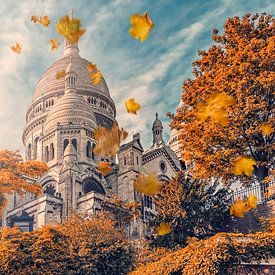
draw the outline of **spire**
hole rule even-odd
[[[73,59],[71,55],[70,57],[70,62],[67,67],[65,71],[65,94],[69,93],[76,92],[76,83],[77,79],[76,70],[74,67],[73,63]]]
[[[63,57],[64,56],[78,55],[79,57],[79,52],[78,45],[76,44],[74,44],[69,41],[65,39],[65,45]],[[71,9],[68,14],[69,18],[72,19],[73,19],[73,17],[74,13],[72,9]]]
[[[159,118],[158,115],[158,114],[156,111],[155,120],[153,123],[152,129],[153,135],[153,144],[156,144],[163,143],[162,132],[163,134],[163,128],[162,123]]]

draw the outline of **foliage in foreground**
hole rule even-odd
[[[225,182],[240,179],[244,184],[256,178],[261,181],[266,177],[271,175],[271,171],[274,167],[274,140],[275,134],[273,126],[274,120],[274,97],[275,67],[274,56],[275,38],[274,17],[265,15],[252,15],[248,14],[240,18],[236,16],[227,20],[224,26],[224,33],[220,34],[214,29],[212,37],[215,43],[206,51],[199,51],[200,59],[193,62],[195,80],[188,79],[183,84],[182,102],[187,107],[179,109],[172,122],[172,127],[181,130],[182,158],[191,162],[191,173],[198,178],[209,178],[213,176],[221,179]],[[241,175],[237,173],[233,163],[237,160],[251,161],[251,167]],[[204,122],[199,121],[198,116],[203,116]],[[219,119],[225,123],[218,123]]]
[[[23,162],[21,157],[17,151],[4,150],[0,150],[0,213],[7,202],[6,195],[15,192],[22,196],[26,192],[34,193],[35,194],[39,194],[41,190],[40,186],[36,184],[31,184],[27,182],[24,176],[29,176],[35,178],[41,176],[47,172],[48,168],[47,164],[39,161],[27,161]]]
[[[46,226],[38,230],[28,233],[24,233],[15,228],[8,228],[2,229],[0,236],[0,273],[3,274],[127,274],[131,266],[132,260],[131,251],[122,233],[114,227],[114,222],[106,217],[104,213],[86,220],[76,216],[64,224],[52,226]]]
[[[155,199],[156,208],[158,213],[156,218],[155,225],[165,222],[171,226],[172,230],[170,234],[155,237],[152,245],[168,247],[174,247],[177,245],[184,246],[188,237],[196,237],[200,239],[212,236],[223,229],[230,219],[229,210],[229,206],[231,201],[226,190],[224,188],[217,190],[215,186],[209,187],[205,187],[205,185],[202,181],[194,179],[184,174],[184,172],[180,172],[172,181],[165,183],[158,194]]]
[[[270,231],[268,232],[259,232],[255,234],[249,234],[219,233],[209,239],[197,241],[197,242],[190,244],[187,247],[175,250],[166,251],[159,251],[159,249],[154,252],[150,251],[140,262],[140,265],[130,274],[133,275],[147,274],[153,275],[164,274],[203,274],[207,275],[222,274],[230,274],[231,270],[233,266],[242,262],[261,261],[266,261],[275,256],[275,231]],[[151,262],[146,262],[145,258],[149,258]],[[161,257],[157,254],[161,252]]]

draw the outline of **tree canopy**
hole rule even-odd
[[[47,164],[39,161],[27,161],[23,162],[21,157],[18,151],[0,150],[0,212],[7,202],[6,195],[11,193],[16,192],[21,195],[27,192],[38,194],[40,193],[41,189],[39,185],[27,182],[26,177],[27,176],[35,178],[41,176],[49,170]]]
[[[223,34],[219,34],[218,30],[214,30],[212,37],[215,43],[207,51],[199,51],[200,58],[193,63],[195,78],[184,81],[183,85],[182,102],[188,108],[180,108],[175,115],[171,125],[175,128],[180,130],[180,137],[182,148],[182,158],[191,162],[191,171],[194,177],[201,178],[219,177],[225,182],[241,179],[244,183],[256,178],[261,181],[268,176],[274,168],[274,130],[272,126],[274,122],[275,50],[275,38],[274,17],[265,14],[253,15],[248,14],[240,18],[236,16],[226,21]]]

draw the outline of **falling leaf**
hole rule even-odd
[[[137,111],[141,108],[140,104],[135,101],[135,99],[131,98],[127,100],[126,99],[125,104],[126,108],[128,113],[136,114]]]
[[[186,242],[189,246],[190,245],[197,243],[199,239],[195,237],[190,237],[188,236],[186,240]]]
[[[59,79],[65,76],[65,70],[60,71],[56,72],[55,77],[57,79]]]
[[[120,145],[120,143],[124,140],[125,140],[128,135],[128,133],[122,128],[120,129],[117,122],[114,122],[112,128],[110,129],[104,128],[102,127],[95,130],[95,138],[98,142],[96,146],[93,151],[96,155],[107,156],[111,157],[115,155],[119,149]]]
[[[55,50],[59,47],[60,43],[57,39],[50,39],[50,41],[49,41],[51,45],[51,50]]]
[[[246,212],[250,210],[250,208],[248,204],[244,201],[239,198],[238,198],[234,204],[230,206],[230,215],[232,215],[236,217],[242,218]]]
[[[254,169],[254,167],[252,166],[256,165],[256,161],[252,158],[240,156],[233,160],[233,165],[232,169],[234,174],[236,175],[240,175],[245,174],[246,176],[250,176],[252,173]]]
[[[48,17],[49,16],[43,16],[41,17],[40,18],[40,24],[44,27],[48,27],[51,21],[50,20]]]
[[[144,42],[147,38],[150,32],[154,26],[154,24],[149,15],[146,11],[143,15],[136,14],[131,16],[130,21],[132,28],[129,29],[129,33],[133,38],[138,39],[142,42]]]
[[[93,85],[97,85],[101,83],[102,79],[102,74],[100,70],[98,70],[95,72],[90,74],[91,80],[92,78],[92,83]]]
[[[169,226],[170,225],[164,222],[161,222],[159,226],[157,228],[157,235],[162,236],[168,234],[172,231],[171,227]]]
[[[234,98],[230,96],[229,96],[225,93],[215,93],[209,97],[206,103],[207,104],[199,103],[197,106],[198,112],[197,110],[196,116],[200,122],[204,122],[209,118],[210,118],[215,122],[225,126],[228,124],[228,114],[226,110],[226,108],[234,104],[235,102]]]
[[[90,63],[86,66],[88,71],[98,70],[97,69],[96,64],[94,64]]]
[[[16,53],[20,54],[22,49],[22,46],[18,43],[16,41],[16,45],[14,46],[10,46],[11,50]]]
[[[250,208],[255,208],[253,209],[257,208],[257,197],[253,195],[250,194],[247,199],[247,201],[246,201],[248,205]]]
[[[267,136],[271,135],[274,131],[273,126],[272,128],[272,123],[264,123],[264,125],[263,123],[261,127],[262,133],[266,136]]]
[[[147,175],[140,174],[137,178],[135,182],[135,187],[136,191],[147,195],[152,195],[150,196],[157,194],[160,190],[162,185],[160,181],[158,179],[156,173],[151,173]]]
[[[109,171],[110,173],[112,170],[111,166],[109,165],[112,165],[108,162],[101,161],[100,163],[99,161],[98,170],[104,177]]]
[[[81,36],[85,33],[85,29],[81,29],[81,22],[80,20],[75,18],[71,18],[67,15],[60,18],[60,19],[56,25],[57,32],[65,37],[65,39],[74,44],[77,44]]]
[[[32,17],[31,15],[31,21],[35,23],[40,23],[40,21],[37,16],[33,15]]]

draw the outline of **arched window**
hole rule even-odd
[[[49,148],[50,147],[46,146],[44,152],[44,156],[45,162],[48,162],[49,160]]]
[[[48,195],[54,196],[56,190],[55,189],[53,185],[50,185],[46,186],[46,187],[43,193],[46,194],[50,194]]]
[[[31,160],[32,148],[31,142],[28,146],[27,153],[27,159],[30,160]]]
[[[69,143],[69,140],[67,139],[66,138],[63,142],[63,154],[66,148]]]
[[[48,101],[46,101],[46,109],[48,106]]]
[[[93,150],[95,146],[95,144],[92,144],[91,141],[88,141],[86,147],[86,156],[89,158],[94,160],[94,154]]]
[[[72,143],[74,146],[77,152],[77,139],[72,139]]]
[[[127,157],[124,157],[124,165],[127,165]]]
[[[53,106],[54,104],[54,100],[52,98],[51,103]]]
[[[100,183],[96,180],[92,178],[88,178],[83,181],[83,190],[84,194],[88,193],[93,191],[101,194],[105,194],[105,192],[103,188]]]
[[[52,142],[50,145],[50,159],[48,160],[53,160],[54,158],[54,146]]]
[[[33,159],[37,159],[38,155],[38,147],[39,137],[36,137],[34,141],[33,155]]]
[[[130,152],[130,161],[131,165],[134,165],[134,153],[132,152]]]

